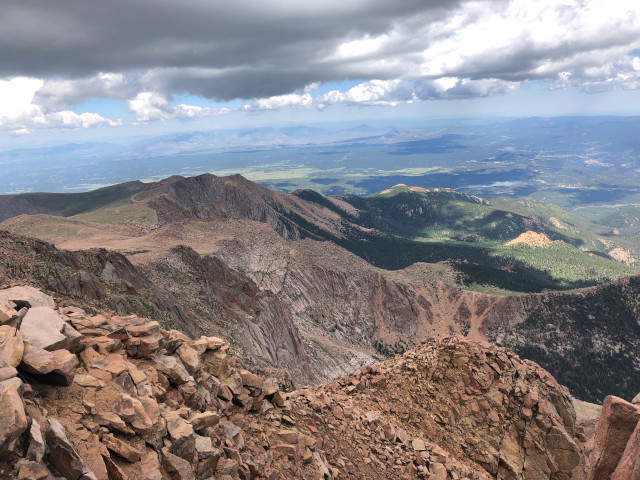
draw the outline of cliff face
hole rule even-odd
[[[92,315],[74,306],[56,307],[51,299],[34,290],[0,291],[1,302],[0,353],[0,478],[46,478],[53,473],[68,479],[104,480],[121,479],[268,479],[339,478],[402,479],[420,477],[453,480],[462,478],[531,480],[569,477],[581,459],[580,433],[575,426],[575,414],[567,390],[536,364],[521,360],[509,350],[456,338],[429,342],[392,360],[363,367],[328,384],[284,393],[274,380],[247,371],[239,360],[228,356],[229,345],[216,336],[191,339],[174,330],[165,330],[156,322],[136,316]],[[54,344],[38,335],[38,329],[59,328],[62,339]],[[18,307],[28,313],[18,332],[14,334]],[[42,302],[49,306],[25,306]]]
[[[316,382],[320,379],[313,375],[297,329],[292,321],[291,312],[281,300],[269,292],[260,292],[251,280],[212,257],[202,258],[188,247],[176,247],[144,271],[130,262],[124,255],[102,249],[83,250],[74,252],[59,250],[47,243],[0,231],[0,254],[3,258],[0,283],[4,285],[29,283],[53,292],[58,296],[97,309],[108,309],[117,313],[130,312],[154,318],[192,335],[210,334],[224,332],[234,339],[239,351],[244,350],[247,356],[254,364],[266,367],[276,367],[298,382]]]
[[[0,283],[31,282],[59,295],[120,312],[151,316],[191,334],[229,335],[232,351],[253,365],[290,371],[290,380],[297,385],[326,381],[349,372],[372,359],[400,353],[428,338],[456,334],[508,346],[523,356],[537,361],[570,387],[579,398],[598,402],[611,392],[629,399],[640,389],[640,335],[638,302],[640,287],[638,278],[624,279],[598,287],[558,293],[494,296],[465,291],[457,283],[456,270],[448,263],[416,263],[407,268],[394,271],[379,269],[342,247],[360,246],[359,254],[384,251],[390,258],[406,258],[402,243],[388,243],[378,231],[357,226],[359,209],[342,201],[307,192],[284,196],[239,177],[202,176],[193,178],[176,177],[145,186],[130,198],[129,209],[143,203],[154,208],[161,223],[111,234],[109,227],[93,222],[90,236],[56,234],[56,243],[77,251],[57,250],[50,245],[3,233],[0,239],[7,260],[0,267]],[[25,223],[24,231],[49,232],[49,228],[39,228],[32,222],[47,222],[44,216]],[[110,250],[84,250],[93,246],[106,247]],[[73,232],[89,223],[86,219]]]

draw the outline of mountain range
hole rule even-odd
[[[132,182],[81,194],[29,194],[0,197],[7,218],[2,224],[0,248],[4,259],[0,283],[28,282],[87,307],[150,317],[194,335],[218,335],[228,339],[233,353],[251,366],[273,374],[292,387],[325,382],[367,363],[406,351],[428,338],[457,334],[510,347],[519,354],[540,363],[579,398],[599,403],[609,393],[632,399],[640,389],[637,364],[640,333],[637,318],[640,278],[635,275],[633,250],[621,258],[615,254],[625,249],[613,237],[601,237],[586,220],[551,205],[504,199],[486,199],[451,190],[414,188],[400,185],[369,197],[325,196],[306,189],[285,195],[236,176],[203,175],[189,178],[175,176],[155,183]]]

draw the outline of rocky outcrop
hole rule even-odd
[[[343,478],[400,479],[417,477],[444,479],[509,479],[568,478],[578,461],[580,447],[569,393],[536,364],[521,360],[507,349],[486,346],[457,337],[428,343],[384,363],[363,366],[354,373],[320,386],[287,393],[280,390],[275,379],[262,377],[244,368],[239,360],[228,355],[229,346],[216,336],[192,339],[176,331],[162,329],[156,322],[136,316],[92,315],[76,307],[59,308],[60,317],[81,335],[72,385],[44,385],[36,375],[26,377],[28,384],[15,377],[0,383],[0,406],[4,413],[0,423],[0,470],[22,478],[46,478],[51,469],[68,479],[209,479],[243,479]],[[63,350],[41,351],[51,356]],[[19,370],[27,365],[24,354]]]
[[[255,283],[245,275],[232,269],[214,257],[202,257],[187,247],[176,247],[150,268],[139,268],[119,253],[98,249],[76,252],[60,250],[44,242],[0,231],[0,254],[3,260],[0,266],[0,283],[31,283],[52,292],[72,304],[80,302],[87,307],[105,308],[121,314],[132,312],[142,316],[152,316],[166,325],[172,325],[193,336],[225,334],[231,338],[239,351],[245,351],[244,357],[256,366],[275,368],[298,384],[316,383],[325,377],[314,375],[298,330],[293,321],[293,315],[285,303],[272,292],[260,292]],[[22,333],[28,330],[34,337],[33,343],[45,348],[59,346],[73,350],[73,346],[67,344],[75,335],[67,322],[63,322],[64,332],[59,331],[60,323],[56,316],[42,306],[39,315],[46,313],[51,321],[41,325],[47,332],[30,329],[31,319],[36,319],[37,310],[30,309],[23,323]],[[15,305],[5,307],[14,322],[17,315]],[[42,343],[34,339],[37,334],[41,336]]]
[[[640,407],[614,396],[607,396],[604,402],[602,412],[597,424],[594,437],[587,442],[579,469],[573,480],[597,480],[601,479],[622,480],[634,480],[640,477]]]

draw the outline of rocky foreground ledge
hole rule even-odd
[[[318,387],[283,393],[273,381],[244,370],[237,360],[227,355],[228,344],[216,337],[189,338],[179,332],[160,328],[157,322],[133,316],[91,315],[76,307],[57,307],[51,297],[26,286],[0,291],[0,478],[89,480],[234,479],[452,479],[569,479],[580,462],[581,438],[569,393],[535,363],[521,360],[509,350],[456,338],[434,341],[380,364],[364,366],[354,373]]]

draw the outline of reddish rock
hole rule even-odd
[[[631,437],[640,419],[640,409],[634,405],[620,398],[613,396],[607,396],[604,401],[602,411],[596,427],[595,436],[587,442],[576,480],[591,480],[610,479],[617,467],[625,451]]]
[[[51,474],[47,468],[38,462],[21,460],[17,466],[18,470],[17,480],[44,480],[48,478]]]
[[[125,393],[122,393],[119,398],[118,402],[115,406],[115,412],[130,425],[135,432],[142,435],[148,434],[154,426],[154,422],[149,417],[144,406],[141,401]]]
[[[249,372],[242,372],[241,375],[242,385],[247,386],[258,389],[262,389],[264,384],[264,380],[260,377]]]
[[[139,461],[141,457],[142,453],[138,448],[116,437],[112,434],[107,434],[102,437],[102,443],[111,451],[131,463]]]
[[[20,326],[20,333],[22,334],[24,341],[34,346],[51,351],[63,348],[63,349],[74,350],[77,346],[79,342],[79,334],[72,327],[65,323],[57,312],[49,307],[36,307],[29,309]]]
[[[39,290],[30,286],[17,286],[8,289],[0,290],[0,298],[5,304],[14,303],[30,308],[35,307],[48,307],[52,309],[56,307],[53,298],[43,293]]]
[[[0,454],[4,452],[27,428],[28,424],[21,395],[21,391],[23,387],[22,381],[16,377],[11,379],[0,382]]]
[[[44,441],[42,435],[40,425],[36,419],[31,419],[31,426],[29,432],[29,444],[26,456],[26,459],[32,461],[37,462],[41,462],[44,456],[46,450]]]
[[[160,463],[158,459],[158,453],[147,446],[142,456],[141,460],[142,480],[163,480],[162,474],[160,470]]]
[[[82,459],[79,456],[68,440],[63,427],[56,419],[50,418],[46,436],[46,441],[48,448],[48,462],[59,472],[67,478],[90,480],[97,480],[97,478]]]
[[[0,328],[0,368],[9,367],[16,367],[19,365],[22,358],[24,348],[22,336],[20,332],[17,332],[15,328],[7,325],[2,325]]]
[[[13,306],[6,302],[0,299],[0,325],[8,323],[18,317],[18,313]]]
[[[109,429],[109,430],[132,435],[135,433],[132,429],[128,427],[124,421],[120,416],[113,412],[100,412],[94,416],[94,420],[98,425],[103,426]]]
[[[198,351],[183,343],[176,351],[176,353],[189,373],[193,375],[200,370],[201,366],[200,361],[200,356]]]
[[[162,335],[158,332],[148,335],[135,337],[125,342],[125,348],[128,354],[133,358],[153,358],[162,345],[163,339]]]
[[[640,480],[640,420],[637,424],[628,441],[625,449],[611,478],[611,480]]]
[[[175,480],[195,480],[195,475],[190,463],[182,458],[171,453],[166,448],[162,450],[162,465],[169,476],[170,479]]]
[[[181,417],[175,412],[163,412],[162,414],[167,422],[167,430],[172,441],[171,452],[172,453],[190,462],[193,458],[195,447],[195,436],[193,428],[191,424]]]
[[[31,374],[39,376],[41,382],[56,385],[68,386],[72,384],[75,373],[75,368],[78,364],[78,358],[66,350],[61,349],[50,352],[25,342],[24,347],[24,351],[20,367],[25,371]]]
[[[168,356],[159,354],[154,357],[156,365],[155,366],[157,370],[167,375],[172,381],[178,385],[192,381],[193,379],[184,366],[178,359],[172,356]]]
[[[203,413],[198,413],[190,417],[189,421],[193,427],[196,432],[199,432],[206,428],[215,426],[219,423],[220,419],[220,415],[215,412],[201,412]]]
[[[107,471],[108,476],[108,480],[128,480],[127,476],[119,466],[111,459],[110,455],[106,454],[101,454]]]

